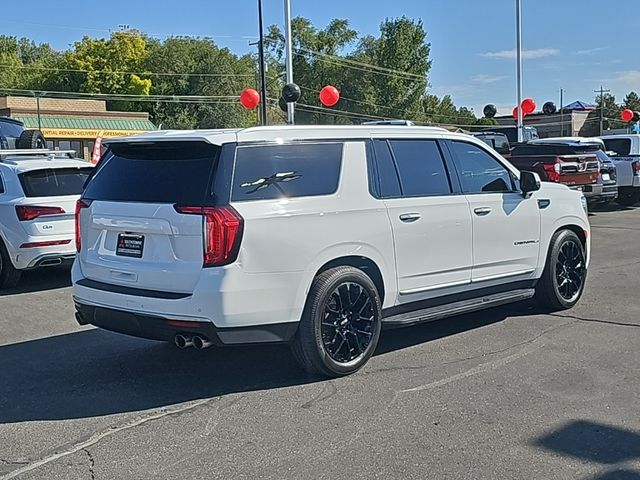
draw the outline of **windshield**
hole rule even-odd
[[[606,151],[611,153],[612,155],[621,156],[629,156],[631,149],[631,139],[622,138],[618,139],[604,139],[605,147]]]
[[[162,142],[140,145],[131,144],[113,145],[87,185],[84,198],[95,200],[131,202],[174,203],[200,205],[207,196],[211,172],[221,148],[204,142]]]
[[[82,193],[84,183],[92,172],[93,167],[86,167],[84,168],[65,168],[37,170],[27,172],[20,174],[20,180],[26,197],[47,197],[56,196],[79,195]]]

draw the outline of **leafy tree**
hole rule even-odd
[[[79,70],[71,79],[79,91],[91,93],[102,93],[148,95],[151,88],[151,80],[141,73],[146,58],[148,54],[147,46],[148,42],[145,35],[135,30],[112,32],[110,39],[95,39],[85,36],[82,41],[74,43],[74,49],[66,53],[66,60],[69,68]]]
[[[623,101],[623,107],[626,109],[630,109],[634,111],[640,111],[640,96],[634,91],[630,91],[627,95]]]

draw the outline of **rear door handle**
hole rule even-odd
[[[478,216],[485,216],[492,212],[490,207],[480,207],[474,209],[474,213]]]
[[[420,219],[422,216],[418,213],[405,213],[407,214],[402,214],[399,216],[400,220],[407,223],[411,223],[416,221]]]

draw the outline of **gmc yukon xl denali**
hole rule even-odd
[[[406,326],[531,298],[550,311],[570,308],[578,302],[584,289],[590,250],[590,231],[583,194],[558,184],[540,182],[537,173],[521,172],[477,138],[436,128],[401,126],[307,127],[291,126],[228,130],[156,132],[111,141],[76,207],[78,255],[71,272],[77,321],[136,336],[172,342],[183,348],[261,343],[288,342],[301,365],[317,375],[340,376],[357,371],[372,356],[384,326]]]

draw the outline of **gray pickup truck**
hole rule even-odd
[[[634,205],[640,201],[640,134],[630,134],[628,135],[613,135],[598,137],[603,141],[605,150],[607,154],[615,164],[617,172],[618,194],[618,203],[627,206]]]

